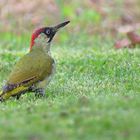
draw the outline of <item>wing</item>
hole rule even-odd
[[[44,52],[44,50],[38,47],[40,49],[36,50],[35,49],[29,53],[19,60],[19,61],[15,66],[9,77],[8,82],[7,80],[7,85],[15,85],[15,87],[21,85],[29,86],[39,81],[45,80],[44,79],[48,76],[49,76],[52,71],[52,65],[54,61],[53,60],[49,55]]]

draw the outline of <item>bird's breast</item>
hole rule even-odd
[[[56,67],[55,60],[52,65],[52,69],[51,76],[53,76],[56,70]]]
[[[47,86],[53,77],[55,73],[56,69],[56,66],[55,61],[53,61],[52,66],[51,72],[50,75],[45,78],[45,80],[46,86]]]

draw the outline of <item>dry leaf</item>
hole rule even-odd
[[[140,35],[139,35],[134,32],[128,32],[127,35],[128,39],[129,38],[133,45],[140,44]]]
[[[117,49],[129,47],[130,49],[131,45],[131,42],[127,39],[122,39],[124,40],[120,40],[115,43],[114,47]]]

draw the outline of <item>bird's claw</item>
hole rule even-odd
[[[0,98],[0,102],[3,102],[4,100],[1,96]]]
[[[45,95],[45,90],[41,88],[39,88],[35,90],[35,96],[38,97],[44,97]]]

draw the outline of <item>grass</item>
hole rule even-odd
[[[33,94],[25,94],[19,101],[12,99],[0,104],[0,139],[5,139],[38,140],[42,139],[57,140],[89,140],[93,139],[100,140],[125,140],[123,139],[132,140],[139,139],[140,135],[139,131],[140,129],[140,114],[139,110],[140,102],[140,85],[139,87],[140,79],[140,62],[139,64],[140,52],[139,48],[131,50],[126,49],[115,51],[112,46],[113,41],[110,39],[105,39],[103,40],[95,36],[90,40],[81,40],[79,35],[78,40],[69,40],[66,42],[53,43],[52,48],[52,54],[56,60],[57,66],[56,73],[46,91],[47,98],[40,99],[42,98],[36,99]],[[0,47],[2,48],[0,52],[0,84],[1,86],[17,60],[24,55],[27,51],[29,37],[20,37],[14,36],[14,40],[9,33],[5,33],[1,38],[1,42]]]

